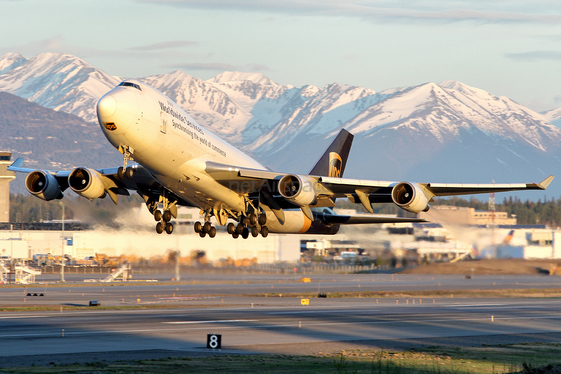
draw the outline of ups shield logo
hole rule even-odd
[[[334,152],[330,152],[329,155],[329,171],[328,175],[329,177],[333,177],[340,178],[341,174],[342,160],[338,153]]]

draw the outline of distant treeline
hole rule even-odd
[[[55,200],[47,202],[27,194],[10,194],[10,222],[42,222],[62,219],[62,208],[61,201],[65,204],[65,219],[76,219],[84,221],[91,220],[111,224],[118,210],[122,210],[130,208],[136,208],[144,202],[135,192],[131,197],[120,196],[118,206],[114,205],[110,199],[97,199],[90,201],[78,196],[68,196],[62,200]],[[511,197],[503,199],[502,203],[496,203],[496,211],[507,212],[509,216],[516,215],[518,224],[542,224],[557,229],[561,224],[561,198],[535,202],[527,200],[524,202],[516,198]],[[480,211],[488,211],[488,204],[473,197],[469,199],[455,197],[446,199],[435,199],[431,206],[446,205],[465,207],[470,207]],[[374,212],[378,214],[396,214],[400,216],[414,217],[414,214],[404,211],[392,203],[388,204],[372,204]],[[336,207],[348,209],[356,209],[362,212],[367,212],[361,204],[352,204],[348,200],[339,199]]]
[[[511,216],[516,215],[517,223],[523,225],[528,225],[539,224],[554,228],[558,228],[561,224],[561,198],[544,201],[540,200],[536,202],[528,200],[524,202],[517,198],[510,197],[503,199],[502,203],[495,202],[495,210],[498,212],[506,212]],[[488,211],[488,203],[472,198],[468,200],[461,198],[455,197],[450,199],[439,199],[434,201],[431,205],[449,205],[463,207],[470,207],[480,211]]]
[[[523,225],[530,225],[539,224],[546,225],[553,228],[558,228],[561,224],[561,198],[557,199],[553,198],[547,201],[538,200],[537,202],[527,200],[523,202],[519,199],[515,197],[503,198],[502,203],[496,202],[495,209],[498,212],[507,212],[509,216],[516,215],[517,223]],[[469,199],[457,197],[442,199],[436,199],[430,203],[431,206],[446,205],[462,207],[469,207],[479,211],[488,211],[489,207],[487,202],[481,201],[473,197]],[[396,214],[400,216],[405,216],[412,217],[415,215],[401,209],[394,204],[372,204],[375,213],[380,214]],[[356,209],[362,212],[367,212],[361,204],[353,204],[346,200],[341,200],[336,202],[339,208],[349,208]]]

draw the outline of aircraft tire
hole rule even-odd
[[[256,227],[258,226],[253,226],[251,229],[251,234],[254,238],[258,236],[260,232],[260,230]]]
[[[164,226],[162,222],[158,222],[156,226],[156,231],[158,234],[162,234],[164,230]]]
[[[168,222],[165,225],[165,230],[167,234],[172,234],[172,233],[174,229],[174,227],[172,223]]]
[[[236,230],[236,226],[231,222],[229,224],[228,222],[227,228],[227,232],[232,235]]]
[[[123,167],[119,167],[117,173],[117,174],[120,179],[124,179],[125,177],[125,171]]]
[[[232,234],[232,236],[235,240],[236,239],[239,237],[239,233],[236,231],[235,230]]]
[[[124,171],[125,178],[126,177],[128,179],[132,179],[132,178],[134,174],[134,169],[130,167],[128,168]]]
[[[206,236],[206,232],[202,231],[200,231],[199,234],[200,237],[203,238]]]
[[[251,226],[255,226],[257,224],[258,220],[257,216],[253,213],[251,213],[248,218],[249,218],[249,222]]]
[[[262,226],[261,229],[261,234],[263,238],[266,238],[268,236],[269,232],[269,230],[267,226]]]
[[[246,227],[244,227],[241,235],[243,239],[247,239],[249,236],[249,229]]]
[[[210,222],[205,222],[203,226],[203,232],[208,233],[210,232],[212,226]]]
[[[170,222],[172,218],[172,215],[170,211],[168,210],[167,210],[163,212],[163,216],[162,217],[165,222]]]
[[[236,228],[236,230],[238,234],[242,234],[243,232],[244,227],[242,223],[239,223]]]
[[[162,212],[160,210],[156,210],[154,213],[154,217],[155,221],[161,221],[162,217]]]
[[[267,220],[266,214],[264,213],[263,213],[259,215],[259,217],[258,221],[259,225],[264,226],[266,224]]]
[[[202,230],[202,224],[198,221],[196,222],[195,222],[194,226],[194,230],[196,233],[200,233]]]
[[[216,227],[212,226],[209,231],[209,233],[208,233],[210,238],[214,238],[216,235]]]

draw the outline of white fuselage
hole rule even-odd
[[[135,161],[147,168],[154,177],[170,191],[202,209],[215,208],[209,204],[218,204],[234,211],[245,211],[245,201],[242,195],[220,184],[205,172],[206,162],[210,161],[233,166],[265,170],[267,169],[258,162],[199,125],[181,108],[162,93],[147,85],[129,79],[105,95],[98,102],[97,111],[99,123],[106,137],[116,149],[128,146]],[[268,224],[272,232],[297,232],[309,225],[299,209],[289,213],[285,224],[280,224],[271,212],[266,213],[271,219]]]

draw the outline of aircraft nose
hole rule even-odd
[[[117,109],[117,102],[113,96],[109,94],[107,94],[100,99],[97,105],[97,110],[99,118],[103,118],[107,119],[114,114]]]
[[[121,133],[127,130],[134,122],[137,118],[138,106],[137,98],[134,92],[119,87],[111,91],[102,97],[97,104],[97,113],[100,126],[106,131],[114,133]]]

